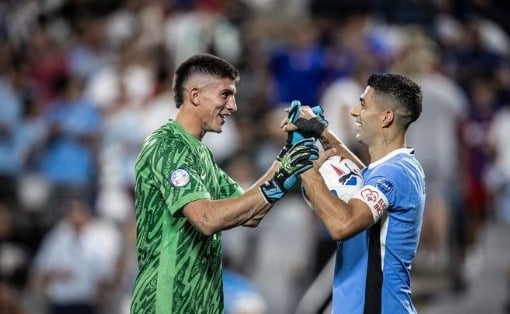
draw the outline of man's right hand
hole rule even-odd
[[[293,131],[288,131],[286,142],[278,155],[277,160],[280,162],[283,156],[289,149],[292,145],[305,138],[311,137],[318,139],[325,128],[327,127],[328,123],[324,116],[322,107],[318,106],[311,108],[311,112],[316,116],[310,119],[305,119],[301,117],[301,102],[298,100],[293,100],[289,109],[287,119],[281,123],[283,125],[291,125],[296,129]]]
[[[317,146],[313,143],[316,141],[312,138],[307,138],[299,141],[290,147],[287,152],[282,155],[280,162],[280,166],[272,179],[260,186],[260,189],[267,202],[271,204],[282,198],[285,194],[297,184],[300,174],[313,167],[313,161],[318,159],[319,153]]]

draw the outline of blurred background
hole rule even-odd
[[[366,161],[366,150],[355,142],[349,110],[358,100],[370,72],[391,72],[408,75],[423,87],[424,114],[409,130],[408,144],[414,147],[427,175],[428,195],[419,251],[413,266],[413,297],[420,313],[510,313],[510,40],[510,2],[479,0],[344,0],[4,0],[0,2],[0,314],[49,313],[48,305],[74,305],[59,313],[128,314],[131,289],[136,271],[133,206],[133,165],[144,138],[176,113],[171,88],[173,68],[193,53],[210,52],[226,58],[242,71],[237,94],[238,110],[225,125],[223,134],[208,134],[205,138],[220,165],[246,188],[273,162],[284,141],[278,125],[293,98],[313,106],[322,104],[332,129]],[[225,277],[227,313],[301,313],[300,300],[331,257],[336,247],[296,190],[276,205],[257,229],[236,228],[223,233],[225,265],[230,275]],[[318,300],[330,294],[328,287],[318,290]],[[95,313],[78,311],[96,307]]]

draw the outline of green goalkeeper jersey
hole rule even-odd
[[[216,200],[241,195],[243,191],[215,162],[211,152],[207,147],[180,127],[175,121],[171,120],[147,138],[138,157],[135,168],[136,176],[135,190],[136,238],[139,271],[135,282],[131,306],[131,314],[155,313],[160,314],[187,313],[223,313],[222,262],[221,234],[205,236],[195,229],[182,213],[181,208],[186,204],[199,199],[209,199]]]

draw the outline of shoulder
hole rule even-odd
[[[169,122],[157,129],[147,137],[144,141],[142,148],[142,152],[150,152],[153,154],[167,154],[169,150],[173,151],[175,153],[184,153],[195,145],[184,133],[184,132],[175,126],[174,123]]]
[[[398,152],[376,163],[369,165],[366,172],[364,175],[364,180],[380,186],[382,191],[387,190],[392,190],[395,185],[404,185],[417,180],[421,181],[424,177],[423,171],[419,163],[415,157],[412,149],[407,149]]]

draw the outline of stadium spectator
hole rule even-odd
[[[45,237],[35,257],[31,279],[31,285],[36,293],[41,294],[47,299],[48,314],[97,314],[110,303],[112,281],[115,277],[115,266],[119,252],[119,236],[117,230],[94,218],[90,206],[84,201],[77,199],[72,199],[64,203],[63,217]]]
[[[100,136],[100,128],[102,121],[102,114],[89,98],[83,97],[83,82],[75,77],[64,75],[57,80],[57,86],[58,96],[50,105],[45,113],[45,117],[49,130],[44,151],[40,155],[40,170],[51,186],[50,202],[48,206],[54,209],[58,207],[58,202],[70,198],[75,197],[87,199],[92,206],[96,194],[97,176],[97,152]],[[60,213],[54,213],[57,220]]]

